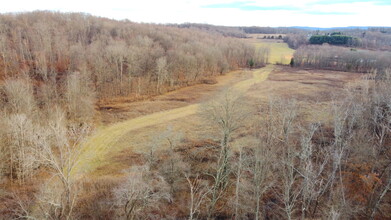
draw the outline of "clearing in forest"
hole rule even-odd
[[[120,140],[130,132],[147,127],[169,122],[170,121],[192,115],[197,113],[200,103],[194,103],[186,106],[164,111],[153,113],[148,115],[142,116],[97,129],[94,135],[85,142],[82,147],[83,148],[78,160],[77,164],[72,171],[72,175],[82,175],[91,172],[104,163],[110,158],[109,154],[121,151],[126,145],[122,144]],[[241,93],[248,91],[253,85],[261,82],[267,79],[269,73],[275,69],[275,66],[271,65],[261,69],[252,70],[252,77],[238,82],[230,86],[229,87]],[[213,94],[209,94],[209,98],[213,98]],[[226,87],[223,82],[222,88]],[[230,80],[226,80],[227,85]]]
[[[250,33],[249,38],[243,39],[246,41],[254,45],[256,49],[263,48],[261,47],[269,48],[270,52],[269,57],[269,63],[274,64],[282,64],[286,65],[290,63],[292,57],[295,50],[292,49],[288,47],[288,44],[284,43],[284,41],[280,39],[260,39],[260,35],[263,36],[262,34],[259,35],[255,34],[251,34]],[[273,34],[270,36],[276,36],[279,34]],[[271,35],[267,35],[265,36],[269,36]]]
[[[259,39],[255,37],[246,39],[244,40],[246,41],[253,44],[258,49],[262,47],[269,48],[270,50],[269,59],[269,63],[272,64],[282,64],[287,65],[289,64],[295,50],[292,49],[288,47],[288,45],[281,40],[277,39],[278,40],[269,40]]]
[[[276,64],[278,63],[283,64],[289,64],[291,59],[293,56],[294,50],[288,47],[289,46],[285,43],[275,42],[264,42],[260,41],[256,43],[255,44],[257,48],[263,47],[267,47],[270,48],[269,63]]]

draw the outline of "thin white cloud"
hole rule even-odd
[[[312,26],[325,27],[348,26],[389,26],[391,5],[383,0],[363,0],[359,1],[347,0],[336,1],[336,0],[327,1],[323,0],[275,0],[271,1],[261,0],[233,0],[229,1],[219,0],[168,0],[164,1],[158,0],[98,0],[94,1],[72,0],[63,1],[53,0],[15,0],[11,1],[5,0],[0,0],[5,2],[1,2],[0,12],[18,12],[38,10],[51,10],[67,12],[85,12],[95,15],[117,19],[128,19],[137,22],[168,23],[181,23],[185,22],[204,23],[232,26],[248,26],[252,25],[261,26]],[[225,4],[231,7],[206,7],[209,5],[219,5],[223,6]]]

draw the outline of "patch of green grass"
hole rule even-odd
[[[265,47],[270,48],[269,63],[274,64],[278,64],[276,63],[283,64],[289,64],[291,59],[293,56],[294,50],[288,47],[286,43],[261,41],[258,41],[254,43],[257,49],[258,48]]]

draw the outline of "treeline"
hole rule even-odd
[[[248,34],[285,34],[290,33],[294,34],[301,33],[305,30],[299,28],[289,27],[265,27],[252,26],[248,27],[239,27],[239,29]]]
[[[343,35],[337,34],[339,35],[314,35],[310,37],[309,42],[311,44],[322,44],[326,43],[334,45],[344,45],[353,44],[353,38],[350,36]]]
[[[295,49],[299,48],[300,46],[308,44],[308,39],[307,34],[286,34],[283,39],[285,43],[287,43],[290,48]]]
[[[391,34],[391,28],[389,27],[369,27],[368,30],[374,32],[379,32],[384,33]]]
[[[306,46],[303,46],[295,51],[293,60],[291,64],[301,67],[322,69],[351,72],[370,73],[375,71],[382,72],[391,67],[391,53],[387,52],[363,50],[357,50],[348,48],[324,45],[321,46],[317,45],[310,45]]]
[[[169,26],[179,27],[180,28],[199,29],[207,32],[214,33],[218,33],[223,35],[224,36],[234,37],[239,38],[246,38],[246,33],[241,30],[241,29],[237,27],[221,26],[193,23],[186,23],[182,24],[170,24]]]
[[[380,50],[391,51],[391,35],[388,29],[371,28],[369,29],[336,29],[325,31],[304,31],[300,33],[288,33],[284,38],[284,40],[291,48],[296,49],[302,45],[313,44],[321,44],[326,43],[336,45],[344,45],[352,47],[375,50]]]
[[[235,27],[237,26],[219,26],[206,24],[190,23],[186,23],[182,24],[172,24],[168,25],[171,26],[183,28],[187,28],[200,29],[204,31],[215,33],[219,33],[225,36],[228,36],[240,38],[247,38],[246,34],[274,34],[278,35],[283,34],[297,34],[307,32],[306,30],[298,28],[290,27],[265,27],[251,26],[247,27],[241,26]]]
[[[386,50],[390,51],[391,49],[391,34],[387,28],[369,28],[367,29],[361,29],[333,30],[335,31],[343,33],[346,35],[353,37],[353,40],[348,44],[351,46],[361,48],[379,50]],[[321,32],[323,33],[327,35],[327,32]]]
[[[371,28],[341,28],[318,30],[312,28],[300,27],[259,27],[255,26],[245,27],[236,27],[218,26],[203,24],[197,24],[187,23],[173,26],[184,28],[200,29],[207,32],[224,34],[222,35],[227,36],[242,38],[246,37],[246,34],[285,34],[284,40],[291,48],[296,49],[302,45],[311,44],[321,44],[326,43],[336,45],[345,45],[359,48],[379,50],[391,50],[391,33],[390,28],[373,27]]]
[[[383,50],[391,51],[391,34],[387,32],[385,33],[378,31],[367,31],[363,32],[355,32],[350,35],[355,36],[358,40],[355,42],[357,47],[368,49],[372,49]]]
[[[40,11],[39,12],[0,15],[0,75],[2,79],[24,74],[38,82],[57,84],[71,73],[77,72],[89,79],[99,98],[134,95],[145,95],[156,94],[179,87],[195,83],[203,78],[215,76],[240,67],[246,67],[248,60],[254,59],[255,49],[237,40],[224,37],[220,34],[213,34],[194,29],[183,29],[161,25],[145,24],[139,24],[128,21],[118,21],[95,17],[85,14],[73,13],[69,14]]]
[[[390,28],[380,27],[370,27],[366,29],[359,28],[345,29],[334,29],[333,31],[337,32],[341,32],[345,34],[353,37],[358,39],[356,40],[354,46],[362,48],[370,49],[383,50],[391,50],[391,33]],[[321,32],[324,33],[328,33],[326,32]]]

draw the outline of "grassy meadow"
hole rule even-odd
[[[271,64],[289,64],[295,50],[292,49],[288,47],[288,45],[281,40],[258,39],[258,38],[251,35],[249,36],[253,38],[247,38],[246,41],[251,43],[254,44],[257,49],[266,47],[270,49],[269,62]]]
[[[293,56],[294,50],[288,47],[289,46],[285,43],[275,42],[268,42],[264,41],[266,42],[259,42],[255,43],[257,48],[265,47],[269,47],[270,49],[269,63],[274,64],[280,63],[281,64],[289,64],[291,59]]]

